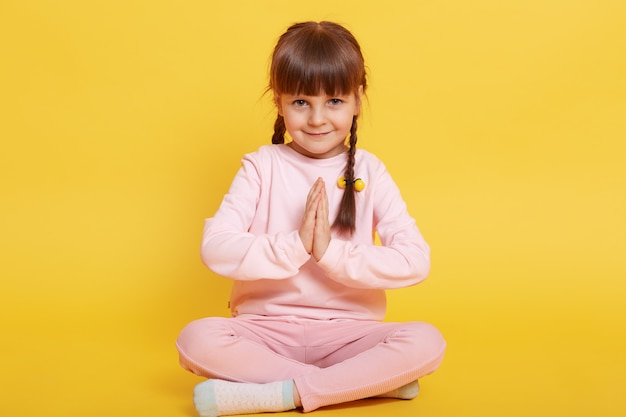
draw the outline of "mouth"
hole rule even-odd
[[[322,137],[332,132],[303,132],[309,136],[314,137]]]

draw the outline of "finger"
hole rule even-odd
[[[318,211],[321,211],[321,214],[324,219],[328,222],[329,212],[329,207],[328,196],[326,191],[325,184],[320,192],[320,202],[318,206]]]
[[[320,190],[322,184],[321,183],[319,177],[308,192],[305,210],[310,210],[311,206],[316,207],[317,205],[317,200]]]
[[[319,261],[326,251],[330,243],[331,237],[331,230],[328,212],[328,200],[325,188],[323,188],[320,193],[320,199],[317,208],[317,214],[315,224],[314,236],[313,240],[312,253],[315,259]]]
[[[299,235],[304,246],[308,253],[312,253],[316,222],[317,212],[321,197],[320,190],[320,180],[318,179],[313,185],[309,191],[306,202],[301,225],[299,231]]]

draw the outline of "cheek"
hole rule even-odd
[[[293,138],[294,133],[301,129],[302,127],[302,123],[299,118],[296,117],[284,116],[285,128],[289,135]]]
[[[295,125],[296,125],[295,121],[293,117],[285,116],[284,115],[284,120],[285,126],[287,130],[293,130]]]
[[[350,114],[346,114],[345,117],[342,118],[342,128],[348,131],[350,130],[352,126],[353,116]]]
[[[292,128],[296,128],[301,127],[307,124],[308,119],[306,113],[302,112],[285,112],[284,116],[283,116],[286,126],[291,126]]]

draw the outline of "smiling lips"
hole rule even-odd
[[[315,137],[320,137],[328,134],[332,132],[305,132],[307,135]]]

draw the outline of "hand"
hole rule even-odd
[[[319,261],[327,249],[330,242],[330,224],[328,218],[328,200],[324,182],[321,178],[318,178],[312,187],[308,195],[302,222],[299,232],[301,240],[307,252],[313,255],[316,260]]]
[[[320,200],[318,204],[316,217],[315,220],[315,225],[313,241],[312,254],[316,261],[318,261],[322,258],[329,246],[331,238],[331,226],[329,221],[328,204],[328,197],[325,189],[325,185],[322,183],[323,187],[320,193]]]

